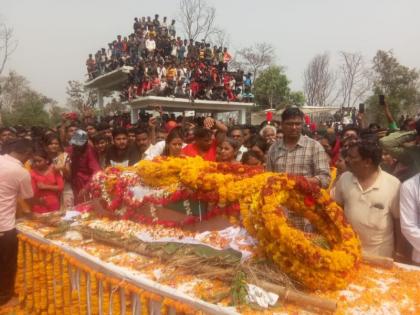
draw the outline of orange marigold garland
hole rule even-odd
[[[79,279],[80,287],[79,293],[80,301],[80,314],[83,315],[87,315],[87,285],[86,276],[85,272],[81,271],[80,272],[79,276],[80,275]]]
[[[224,163],[220,164],[197,158],[170,158],[153,161],[140,161],[130,170],[135,170],[145,184],[167,190],[177,184],[203,194],[209,193],[217,196],[217,204],[222,207],[239,202],[243,225],[259,242],[259,247],[283,270],[306,287],[312,289],[334,289],[343,288],[348,282],[355,270],[361,258],[360,241],[350,225],[346,222],[342,209],[332,201],[327,191],[309,183],[302,177],[294,177],[281,174],[247,170],[242,166],[233,167]],[[308,219],[320,235],[324,237],[332,250],[322,248],[315,244],[301,231],[291,227],[287,221],[286,208]]]
[[[71,314],[73,315],[77,314],[78,315],[80,314],[80,307],[79,309],[80,303],[79,293],[78,282],[78,278],[76,266],[75,268],[71,262],[70,263],[70,269],[69,267],[70,272],[69,273],[72,278],[71,285]]]
[[[140,295],[141,314],[142,315],[148,315],[149,313],[149,305],[150,301],[147,296],[146,293],[147,292],[145,292]]]
[[[26,296],[25,303],[25,312],[29,314],[32,310],[34,306],[34,302],[33,289],[34,291],[33,282],[33,266],[32,251],[32,247],[29,243],[25,243],[25,260],[26,266],[25,271]]]
[[[63,259],[62,263],[63,285],[63,293],[64,311],[64,315],[70,315],[71,313],[71,284],[69,266],[68,259],[64,258]],[[56,258],[56,254],[58,260],[58,253],[55,253],[54,257],[54,261]],[[58,268],[54,270],[59,270]]]
[[[91,272],[89,276],[90,284],[90,304],[91,314],[94,315],[99,315],[99,303],[98,294],[99,296],[98,288],[98,284],[95,272]]]
[[[260,193],[249,203],[241,203],[241,209],[244,225],[251,234],[258,239],[259,245],[280,267],[284,271],[308,288],[313,289],[336,289],[345,287],[354,271],[354,267],[360,260],[360,242],[349,224],[345,222],[342,209],[321,191],[317,192],[319,198],[315,199],[310,195],[305,196],[302,192],[306,189],[315,189],[300,177],[290,180],[287,176],[279,174],[273,174],[267,181]],[[289,226],[284,208],[280,204],[309,219],[320,235],[324,237],[332,248],[331,250],[324,249],[312,243],[310,239],[301,231]]]
[[[24,301],[25,287],[25,279],[24,275],[25,267],[25,253],[24,251],[25,245],[21,238],[18,238],[18,251],[17,266],[17,270],[16,281],[15,290],[19,297],[19,303],[21,303]]]
[[[38,252],[38,246],[32,246],[33,258],[33,278],[34,298],[34,304],[35,312],[38,313],[40,312],[40,305],[41,295],[40,288],[40,268]]]
[[[103,280],[102,283],[102,313],[105,314],[109,314],[110,308],[110,284],[105,280]]]
[[[112,314],[119,315],[121,314],[121,296],[119,287],[115,287],[111,286],[111,298],[112,310]]]
[[[38,254],[39,260],[39,264],[40,284],[40,306],[41,312],[45,312],[47,309],[48,304],[47,301],[47,283],[45,265],[45,254],[44,250],[45,246],[40,246]]]
[[[92,271],[89,266],[85,265],[55,246],[41,244],[35,240],[20,234],[19,239],[22,244],[20,254],[25,256],[23,264],[19,262],[19,268],[25,271],[24,277],[25,287],[24,296],[25,308],[18,309],[18,314],[39,314],[43,315],[54,314],[74,315],[79,314],[87,314],[87,294],[90,294],[90,314],[99,314],[99,296],[102,291],[102,314],[109,314],[112,309],[112,314],[122,314],[121,289],[126,295],[124,307],[125,314],[132,314],[133,304],[136,295],[142,298],[141,312],[148,315],[150,301],[162,302],[164,298],[159,295],[152,293],[101,273]],[[192,308],[180,302],[173,301],[169,303],[179,312],[189,313],[194,312]],[[45,289],[48,307],[37,312],[33,309],[34,303],[33,291],[40,293],[35,295],[37,303],[40,308],[45,306],[45,302],[40,296]],[[50,303],[52,296],[50,291],[54,291],[54,300]],[[61,303],[65,307],[57,307],[61,297]],[[54,305],[55,313],[52,312],[51,304]],[[98,290],[101,283],[102,290]],[[86,279],[89,274],[89,281]],[[53,283],[53,290],[50,289]]]
[[[47,285],[48,297],[47,295],[48,301],[48,315],[55,315],[56,311],[55,308],[55,304],[59,309],[62,304],[62,296],[61,292],[56,292],[58,293],[56,297],[56,299],[54,295],[54,271],[52,255],[51,251],[47,249],[46,258],[45,256],[46,264],[46,269]]]

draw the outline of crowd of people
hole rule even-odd
[[[282,112],[281,121],[272,120],[257,126],[245,125],[229,126],[211,117],[187,118],[161,113],[160,117],[144,115],[136,125],[111,125],[107,122],[98,123],[88,120],[81,123],[68,115],[63,116],[63,123],[57,129],[33,128],[29,130],[22,127],[0,129],[0,247],[1,262],[0,275],[6,285],[1,285],[0,304],[11,298],[16,262],[17,246],[15,224],[16,208],[29,211],[37,215],[70,208],[89,199],[89,183],[95,173],[109,166],[130,166],[143,159],[152,160],[160,156],[177,157],[200,156],[206,160],[249,165],[264,168],[268,171],[304,176],[310,183],[329,190],[337,202],[343,206],[346,217],[360,237],[364,252],[381,256],[396,257],[402,261],[420,264],[420,227],[418,218],[420,210],[420,119],[402,124],[400,129],[389,114],[389,127],[381,129],[376,123],[364,129],[350,123],[339,131],[327,125],[320,125],[317,130],[312,131],[299,107],[289,107]],[[286,209],[290,224],[309,232],[314,232],[310,222]],[[332,179],[332,169],[336,169],[337,176]]]
[[[177,34],[174,19],[170,23],[165,16],[161,21],[156,13],[154,19],[150,17],[134,18],[133,32],[128,37],[117,36],[116,40],[108,44],[108,48],[99,49],[95,55],[90,54],[86,62],[89,79],[93,79],[123,66],[129,66],[133,67],[126,86],[121,92],[121,99],[130,100],[139,96],[168,96],[195,99],[250,102],[254,97],[251,91],[252,75],[241,70],[230,71],[229,64],[232,59],[227,47],[217,46],[212,45],[204,40],[182,39]]]

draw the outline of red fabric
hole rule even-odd
[[[189,144],[184,148],[182,149],[182,153],[187,156],[192,157],[198,156],[199,155],[205,160],[208,161],[216,161],[217,143],[216,139],[214,139],[209,150],[204,154],[202,155],[199,154],[199,151],[197,145],[194,143]]]
[[[341,144],[339,138],[337,137],[335,144],[331,151],[331,155],[330,166],[335,166],[340,154]]]
[[[228,74],[225,74],[223,78],[223,83],[225,88],[228,87],[229,87],[230,77]]]
[[[141,96],[142,95],[143,87],[142,83],[138,84],[137,88],[136,92],[137,90],[137,96]]]
[[[64,187],[64,182],[62,176],[57,172],[50,168],[46,174],[41,174],[36,171],[32,169],[31,172],[32,186],[34,194],[34,198],[38,200],[42,198],[45,204],[36,204],[32,206],[32,211],[36,213],[46,213],[60,210],[60,196],[62,191]],[[58,186],[60,191],[44,190],[38,189],[38,183],[42,183],[47,185],[51,185]]]
[[[197,94],[199,90],[199,85],[196,81],[192,81],[194,82],[191,82],[190,88],[192,93],[192,95],[194,98]]]
[[[211,72],[211,76],[213,81],[216,82],[218,78],[218,72],[217,68],[213,67],[212,66]]]
[[[161,82],[159,78],[156,77],[156,78],[152,80],[151,85],[152,90],[154,88],[159,87]]]
[[[79,199],[79,194],[82,189],[86,188],[90,181],[93,175],[101,169],[94,150],[92,146],[88,145],[85,151],[80,155],[76,157],[73,154],[73,149],[71,146],[66,150],[69,154],[72,163],[71,168],[71,182],[75,200],[75,204],[79,203],[83,201]]]
[[[272,120],[273,114],[271,111],[268,111],[266,114],[266,120],[269,122]]]
[[[232,101],[235,100],[235,95],[233,93],[232,89],[228,88],[224,90],[226,90],[226,92],[228,101]]]
[[[305,114],[304,119],[305,119],[305,123],[306,125],[310,125],[311,121],[310,116],[307,114]]]
[[[149,80],[145,80],[144,82],[143,80],[142,88],[142,92],[146,92],[146,91],[150,90],[151,86],[150,82]]]
[[[171,120],[172,121],[168,121],[165,125],[165,128],[168,133],[174,128],[177,127],[177,123],[175,121]]]
[[[310,123],[310,129],[313,133],[314,132],[317,130],[317,126],[315,122],[311,122],[313,123]]]

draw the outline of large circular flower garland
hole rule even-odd
[[[361,249],[359,239],[344,217],[343,210],[332,200],[327,192],[308,182],[302,177],[295,177],[284,174],[263,172],[259,169],[247,167],[239,164],[230,164],[210,162],[198,158],[168,158],[151,161],[141,161],[127,171],[136,173],[144,184],[151,187],[165,189],[169,196],[159,201],[150,199],[149,202],[158,203],[164,200],[173,200],[173,196],[208,201],[217,204],[218,213],[225,213],[219,209],[240,209],[241,221],[250,234],[258,240],[258,245],[283,271],[309,289],[337,289],[345,287],[361,258]],[[320,235],[324,237],[330,248],[326,249],[315,244],[307,234],[289,225],[286,214],[286,208],[308,219]],[[106,190],[111,191],[121,186],[127,187],[127,183],[111,184],[105,180]],[[115,181],[115,169],[111,169],[111,178]]]

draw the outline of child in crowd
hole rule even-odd
[[[263,162],[258,154],[254,151],[248,151],[243,153],[241,161],[242,164],[252,166],[262,166],[263,164]]]
[[[64,186],[63,178],[57,170],[53,167],[46,151],[41,148],[37,148],[34,152],[32,162],[31,176],[35,202],[32,208],[32,212],[39,214],[47,213],[60,210],[60,199]]]

